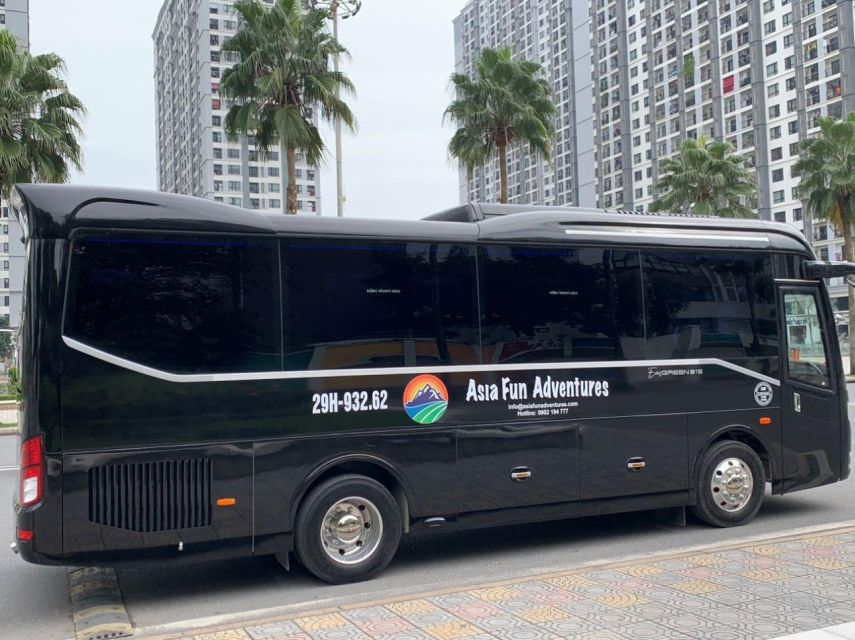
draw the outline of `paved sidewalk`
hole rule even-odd
[[[749,544],[711,547],[702,551],[661,556],[645,561],[620,562],[471,588],[304,613],[286,618],[257,621],[237,627],[205,630],[182,636],[187,640],[423,640],[482,639],[534,640],[544,638],[578,638],[582,640],[661,639],[757,640],[787,636],[808,630],[830,629],[803,636],[807,638],[845,638],[855,619],[855,526],[798,536],[772,537]]]

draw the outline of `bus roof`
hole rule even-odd
[[[767,221],[655,214],[582,208],[487,204],[478,203],[456,207],[418,220],[403,220],[293,216],[249,210],[204,199],[152,191],[69,185],[27,184],[15,186],[22,202],[17,207],[26,238],[68,238],[77,229],[93,229],[248,233],[270,235],[316,235],[347,237],[395,238],[426,241],[556,243],[573,242],[737,249],[769,249],[795,251],[813,256],[812,248],[801,233],[789,225]]]

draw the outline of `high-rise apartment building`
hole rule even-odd
[[[855,107],[855,45],[852,1],[812,0],[590,0],[599,206],[607,208],[646,209],[653,200],[661,160],[676,153],[682,139],[703,137],[728,140],[756,171],[758,187],[757,210],[760,218],[790,223],[804,231],[822,259],[841,259],[842,241],[826,223],[805,224],[793,167],[798,158],[800,141],[817,132],[816,121],[820,116],[840,117]],[[839,281],[831,287],[837,309],[846,308],[845,287]]]
[[[15,329],[20,325],[23,281],[25,267],[24,252],[19,224],[10,216],[8,203],[3,198],[0,202],[0,316],[8,321],[11,328]],[[29,49],[30,42],[29,33],[29,0],[0,0],[0,29],[5,29],[15,36],[23,49]]]
[[[287,181],[284,158],[280,158],[278,150],[271,150],[268,159],[261,158],[251,137],[235,141],[229,141],[222,126],[228,109],[227,101],[220,95],[220,80],[223,74],[236,60],[235,55],[221,50],[222,46],[237,30],[238,18],[233,9],[233,0],[165,0],[159,14],[153,36],[154,40],[157,137],[158,188],[163,191],[192,195],[253,209],[283,211]],[[298,154],[297,177],[298,213],[321,215],[319,171]]]
[[[509,148],[508,194],[510,202],[552,205],[595,205],[595,189],[590,36],[588,0],[470,0],[454,21],[455,65],[457,73],[473,74],[482,48],[510,46],[518,57],[541,63],[552,86],[558,110],[552,165],[515,145]],[[475,169],[471,180],[467,179],[466,168],[460,167],[460,202],[472,200],[496,200],[499,190],[499,171],[495,160]]]
[[[703,136],[729,141],[756,171],[758,186],[757,212],[761,218],[789,223],[804,231],[822,259],[841,259],[843,240],[825,223],[806,224],[793,167],[798,158],[800,141],[817,132],[816,121],[819,116],[839,117],[855,109],[855,32],[852,0],[506,0],[471,0],[455,21],[457,71],[470,72],[480,47],[507,43],[521,56],[544,64],[556,89],[561,112],[554,170],[537,161],[528,167],[525,154],[512,158],[511,200],[541,204],[581,204],[613,209],[646,209],[652,203],[661,160],[676,154],[683,138]],[[477,172],[472,182],[461,173],[461,199],[495,199],[495,163]],[[832,281],[831,291],[836,309],[846,309],[846,289],[841,281]],[[590,143],[580,125],[591,113],[593,125]]]

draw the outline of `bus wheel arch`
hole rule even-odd
[[[749,447],[755,452],[762,462],[765,481],[774,483],[777,476],[777,465],[768,448],[763,442],[750,428],[740,425],[730,425],[712,434],[700,449],[694,461],[691,478],[697,479],[699,465],[710,448],[723,441],[734,441],[739,442]]]
[[[295,493],[292,501],[289,516],[289,527],[293,530],[299,508],[308,494],[316,487],[334,477],[344,475],[359,475],[375,480],[385,487],[394,497],[399,509],[404,533],[409,533],[412,501],[412,494],[405,480],[392,464],[380,457],[356,454],[338,457],[321,464],[308,476]]]

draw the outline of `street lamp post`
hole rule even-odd
[[[315,4],[326,6],[331,15],[334,39],[338,42],[338,18],[346,19],[356,15],[361,8],[361,0],[321,0]],[[342,159],[342,146],[341,123],[340,118],[335,118],[334,124],[335,138],[336,171],[337,191],[337,217],[343,217],[345,197],[344,193]],[[334,58],[334,72],[339,73],[339,57],[337,54]],[[336,98],[340,98],[340,92],[337,84],[336,89]]]

